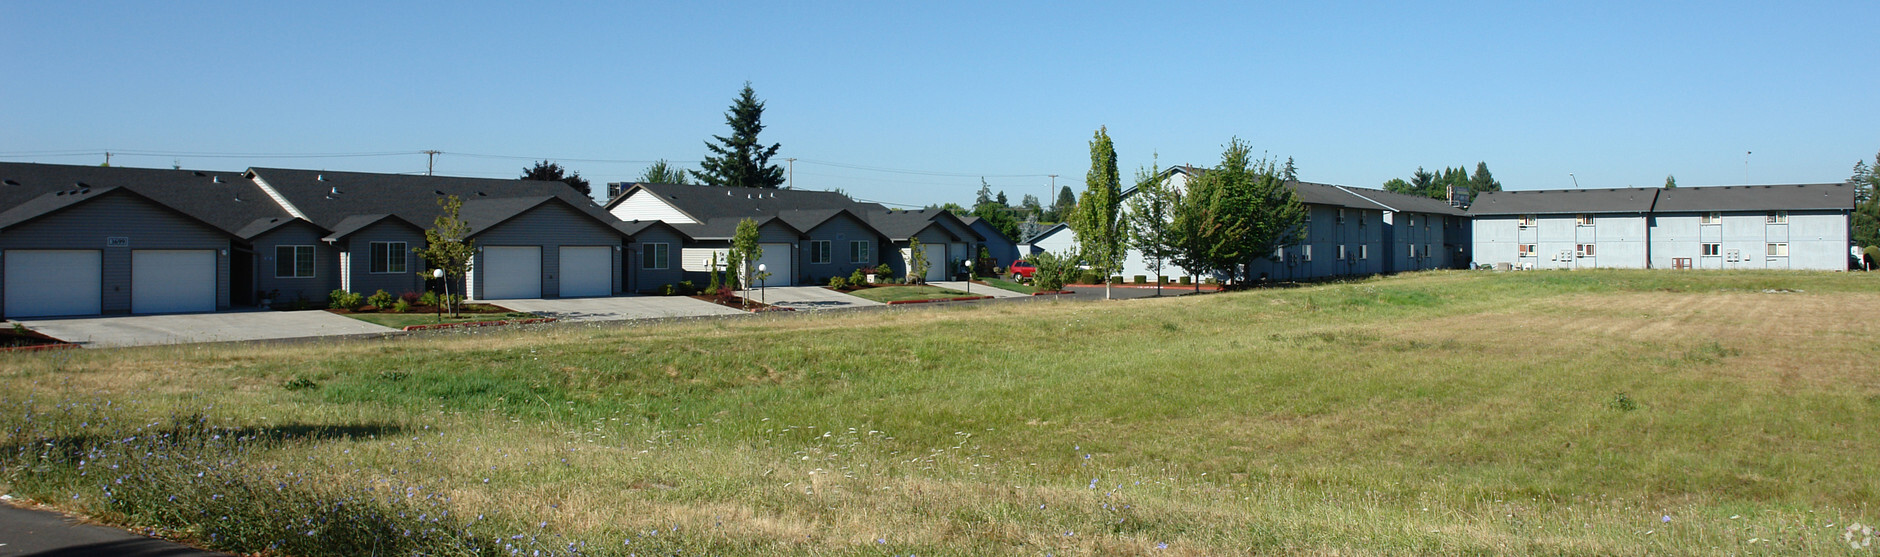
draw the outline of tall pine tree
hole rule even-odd
[[[708,142],[707,147],[710,152],[701,164],[702,170],[690,171],[701,184],[715,186],[769,188],[778,188],[785,182],[784,169],[768,162],[779,151],[780,143],[765,147],[758,142],[758,134],[764,129],[761,118],[765,103],[756,98],[750,83],[746,82],[737,100],[725,115],[727,123],[732,129],[731,137],[715,136],[716,144]]]

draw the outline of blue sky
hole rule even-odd
[[[111,2],[0,2],[0,160],[96,165],[108,149],[119,166],[225,169],[266,166],[385,172],[423,172],[426,149],[440,150],[438,174],[513,178],[533,157],[557,160],[597,182],[632,180],[651,160],[698,161],[710,135],[727,133],[722,114],[747,79],[767,103],[763,140],[783,144],[780,157],[796,157],[795,184],[894,203],[970,202],[981,175],[1012,198],[1049,192],[1047,174],[1081,191],[1092,131],[1107,125],[1126,170],[1152,163],[1211,165],[1232,136],[1298,165],[1306,180],[1370,187],[1415,170],[1486,162],[1508,189],[1584,187],[1656,186],[1673,173],[1681,185],[1839,181],[1880,149],[1880,3],[1436,3],[1134,4],[1112,3],[555,3],[549,6],[470,2],[431,3]]]

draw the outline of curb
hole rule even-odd
[[[0,352],[25,352],[80,348],[80,345],[72,343],[61,343],[57,344],[36,345],[0,348]]]
[[[1050,295],[1070,294],[1074,294],[1074,292],[1069,290],[1056,290],[1054,291],[1037,291],[1029,294],[1033,296]]]
[[[434,324],[412,325],[401,328],[405,331],[412,331],[433,330],[455,328],[480,327],[545,323],[557,321],[559,318],[536,318],[517,320],[506,320]]]
[[[968,297],[963,297],[943,298],[920,300],[901,300],[885,302],[885,305],[898,305],[928,303],[978,300],[993,299],[993,296],[972,296]]]

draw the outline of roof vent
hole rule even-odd
[[[240,196],[239,192],[238,192],[233,196],[233,201],[238,202],[242,202],[244,201]]]
[[[438,190],[434,190],[434,194],[441,196],[446,195],[444,191]]]
[[[212,182],[215,183],[223,183],[224,181],[221,176],[215,176],[213,177],[212,178]]]
[[[317,174],[316,177],[316,181],[327,181],[323,174]]]
[[[62,196],[64,195],[68,192],[64,190],[61,190],[57,192],[56,191],[55,196]]]
[[[733,196],[733,192],[731,192],[728,188],[725,193],[726,193],[727,196]]]
[[[193,174],[198,177],[204,177],[207,175],[203,172],[199,171],[194,171]]]
[[[488,195],[485,192],[479,191],[475,193],[477,194],[476,195],[480,197],[484,197]]]
[[[335,186],[330,189],[329,195],[334,196],[340,195],[340,190]]]
[[[87,188],[82,188],[77,192],[80,194],[88,194],[90,191],[90,187],[85,187]]]
[[[81,181],[76,181],[75,185],[81,188],[89,187],[89,185]]]
[[[18,186],[22,184],[15,180],[11,179],[5,179],[4,182],[5,185],[14,186]]]

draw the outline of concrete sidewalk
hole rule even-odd
[[[55,512],[20,508],[0,501],[0,557],[230,557],[226,554],[205,551],[165,540],[142,536],[116,528],[85,524]]]
[[[857,308],[883,305],[878,302],[816,286],[795,286],[791,287],[772,287],[754,291],[739,291],[741,295],[753,300],[759,300],[774,306],[789,307],[799,311]]]
[[[46,335],[89,348],[319,337],[396,332],[392,329],[324,311],[272,311],[260,310],[191,314],[157,315],[119,315],[67,318],[18,320],[22,325]]]
[[[982,284],[961,281],[931,281],[926,284],[966,292],[976,296],[989,296],[997,298],[1029,297],[1029,295]]]

